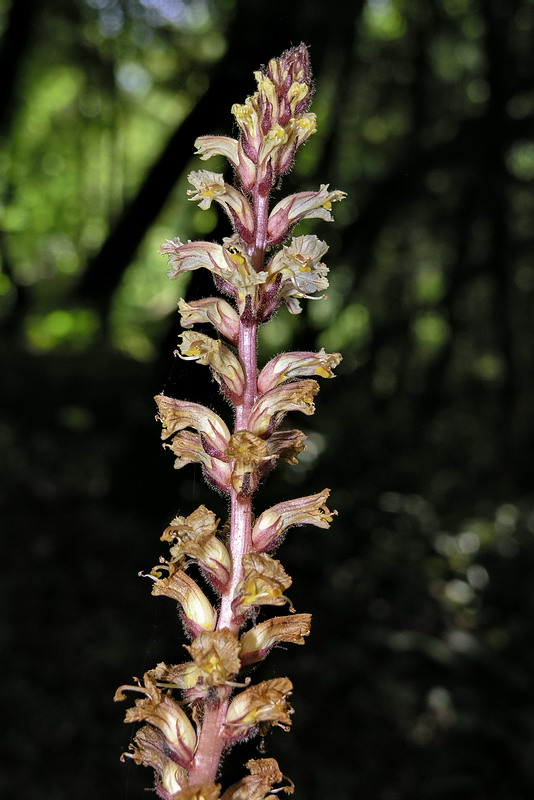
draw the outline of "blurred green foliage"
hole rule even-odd
[[[534,4],[527,0],[293,0],[14,0],[0,7],[0,262],[2,393],[0,424],[5,549],[0,636],[5,653],[2,796],[36,800],[109,796],[141,797],[150,773],[117,762],[130,737],[111,701],[115,686],[159,661],[180,661],[182,637],[173,608],[151,597],[136,572],[152,567],[162,552],[157,536],[172,517],[204,501],[224,516],[225,499],[210,496],[194,468],[176,474],[160,446],[150,397],[158,391],[217,406],[218,398],[203,370],[173,360],[178,296],[199,297],[212,291],[204,276],[169,283],[158,247],[165,238],[220,238],[228,233],[225,222],[185,201],[186,173],[198,165],[192,143],[199,134],[232,132],[230,105],[252,91],[252,70],[301,39],[311,46],[319,127],[284,184],[285,193],[328,183],[349,193],[332,226],[307,225],[330,244],[331,285],[326,301],[310,304],[299,318],[281,312],[262,330],[261,353],[322,346],[345,353],[337,380],[324,386],[301,465],[281,470],[264,488],[259,505],[332,486],[333,505],[341,512],[331,533],[295,530],[279,554],[294,580],[291,597],[298,610],[314,612],[313,635],[305,648],[274,654],[257,673],[265,678],[288,671],[295,684],[296,721],[291,735],[274,734],[264,744],[297,783],[297,797],[392,800],[528,800],[534,788],[534,632],[533,381],[533,218]],[[224,769],[224,782],[240,776],[241,755],[234,749]],[[258,753],[253,742],[243,748],[243,760]]]

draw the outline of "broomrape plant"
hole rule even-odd
[[[301,44],[255,73],[257,92],[231,109],[239,129],[239,137],[201,136],[195,143],[201,159],[223,154],[234,168],[234,186],[225,182],[223,175],[205,170],[191,172],[189,196],[204,210],[217,202],[227,214],[235,232],[221,243],[168,241],[160,249],[168,257],[170,278],[203,267],[211,271],[216,288],[226,296],[179,303],[183,332],[176,355],[209,366],[221,392],[235,409],[233,430],[207,406],[161,395],[156,398],[164,445],[174,453],[176,468],[200,462],[207,482],[230,497],[230,520],[223,528],[213,512],[202,505],[187,516],[175,516],[161,538],[170,545],[170,553],[147,576],[153,581],[152,592],[175,600],[191,644],[185,648],[191,658],[179,665],[158,664],[133,685],[120,686],[114,699],[123,700],[127,691],[141,695],[127,712],[125,722],[143,722],[125,756],[154,769],[156,794],[166,800],[275,800],[273,792],[294,790],[272,757],[249,760],[248,775],[223,792],[216,780],[223,755],[232,745],[276,725],[287,731],[291,723],[291,681],[284,677],[262,681],[253,686],[243,670],[262,660],[279,642],[301,644],[310,631],[310,614],[295,612],[285,593],[293,581],[273,554],[290,527],[306,524],[328,529],[335,513],[327,507],[329,490],[280,503],[253,517],[253,498],[260,481],[282,460],[294,465],[307,437],[299,430],[280,428],[288,411],[314,414],[314,398],[320,388],[314,376],[331,378],[342,356],[323,351],[280,353],[257,371],[257,331],[284,303],[292,314],[301,312],[300,299],[320,299],[329,282],[323,257],[329,247],[313,234],[288,238],[294,225],[307,217],[332,221],[331,205],[346,195],[323,184],[319,190],[292,194],[270,207],[271,192],[292,165],[296,151],[316,130],[315,115],[308,112],[312,91],[307,47]],[[193,561],[219,600],[215,606],[186,569]],[[263,607],[287,605],[291,614],[258,620]],[[210,323],[221,338],[213,338],[193,330],[198,323]]]

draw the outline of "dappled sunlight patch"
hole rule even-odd
[[[85,349],[92,344],[100,328],[99,319],[97,313],[86,309],[57,309],[42,315],[35,314],[28,316],[26,324],[26,334],[28,343],[31,349],[38,351],[48,351],[58,348],[77,351]]]

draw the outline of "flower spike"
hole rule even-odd
[[[216,781],[222,757],[234,744],[276,726],[288,731],[293,711],[288,700],[293,688],[289,679],[281,676],[252,685],[244,670],[263,659],[280,643],[303,644],[310,631],[310,614],[296,613],[285,593],[293,582],[280,561],[271,556],[289,528],[306,524],[327,529],[336,513],[327,507],[329,490],[275,504],[254,518],[253,505],[259,484],[282,461],[295,466],[307,440],[303,431],[281,427],[286,414],[293,411],[312,416],[320,378],[332,378],[342,356],[338,353],[295,351],[280,353],[259,368],[257,354],[258,329],[284,304],[292,315],[301,312],[301,300],[321,300],[328,287],[328,268],[323,261],[329,246],[315,235],[288,236],[295,225],[306,218],[332,221],[332,205],[346,195],[325,185],[272,202],[272,191],[291,167],[298,150],[316,130],[316,118],[310,107],[313,90],[308,50],[303,44],[288,50],[255,73],[256,90],[242,102],[232,105],[238,136],[199,136],[195,143],[200,159],[223,156],[233,169],[234,183],[227,183],[223,174],[204,169],[190,171],[188,197],[203,210],[219,204],[231,222],[231,232],[222,242],[166,240],[159,251],[167,257],[170,279],[201,268],[211,272],[217,295],[189,301],[181,299],[177,305],[183,330],[174,355],[210,368],[221,394],[233,408],[233,425],[205,405],[160,394],[156,398],[163,445],[174,454],[176,469],[198,463],[208,484],[227,497],[230,518],[221,521],[203,505],[188,515],[175,515],[160,537],[170,546],[168,555],[146,575],[152,582],[152,595],[173,598],[190,642],[183,663],[160,663],[135,684],[120,687],[115,698],[121,701],[129,691],[142,696],[126,714],[126,722],[144,722],[124,756],[154,769],[156,795],[163,800],[275,800],[283,792],[292,795],[293,787],[272,757],[247,761],[248,774],[224,791]],[[273,616],[273,608],[288,604],[289,614]],[[210,336],[194,327],[207,324],[216,332]]]

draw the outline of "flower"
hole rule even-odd
[[[188,180],[195,188],[187,191],[190,200],[199,202],[199,207],[204,210],[210,209],[212,201],[218,202],[227,214],[235,230],[245,242],[250,243],[253,239],[253,233],[255,225],[253,211],[246,197],[238,190],[230,185],[225,183],[223,175],[205,170],[189,172]]]
[[[212,272],[215,282],[221,290],[236,297],[239,304],[243,307],[247,296],[254,295],[257,287],[266,282],[268,276],[266,271],[256,271],[251,263],[243,241],[240,236],[235,235],[224,239],[224,247],[216,243],[204,242],[192,242],[182,243],[179,238],[168,240],[160,247],[159,252],[168,255],[170,267],[168,273],[169,277],[174,278],[187,271],[205,268]]]
[[[173,543],[170,549],[171,563],[181,564],[186,556],[196,559],[203,572],[207,573],[217,589],[221,590],[227,584],[231,568],[231,560],[226,546],[214,535],[217,529],[218,521],[213,513],[201,504],[189,517],[178,516],[173,519],[162,535],[162,540]]]
[[[176,456],[174,468],[179,469],[191,463],[201,463],[206,480],[222,491],[228,491],[228,487],[231,471],[228,465],[220,460],[209,455],[204,448],[202,436],[187,430],[177,432],[170,443],[165,443],[164,447],[170,449]]]
[[[244,189],[250,192],[253,188],[255,183],[257,171],[255,162],[245,153],[242,142],[230,137],[220,136],[201,136],[195,141],[196,153],[203,161],[217,155],[221,155],[227,158],[237,172]]]
[[[217,619],[216,613],[206,596],[197,584],[184,571],[180,569],[171,561],[168,565],[162,564],[155,568],[147,576],[154,580],[152,594],[156,596],[165,595],[176,601],[181,608],[185,626],[191,635],[196,636],[204,630],[214,630]],[[161,570],[167,570],[169,575],[165,578],[161,577]]]
[[[312,415],[315,411],[313,399],[319,390],[319,384],[314,380],[304,380],[293,383],[286,384],[276,387],[267,392],[257,400],[252,409],[249,419],[249,427],[255,434],[262,436],[271,433],[282,421],[286,413],[293,411],[299,411],[307,415]]]
[[[240,645],[236,635],[226,628],[218,631],[201,633],[193,642],[191,646],[187,648],[190,652],[194,661],[201,673],[204,683],[210,686],[218,686],[231,681],[241,668],[239,656]]]
[[[191,653],[194,661],[183,664],[167,666],[166,664],[158,664],[154,674],[160,684],[179,688],[186,692],[186,697],[189,702],[205,698],[208,693],[213,694],[211,690],[226,684],[231,686],[235,685],[232,680],[242,666],[239,657],[240,645],[236,636],[227,629],[217,631],[200,633],[194,640],[191,646],[185,648]]]
[[[259,478],[261,468],[274,457],[269,453],[266,441],[247,430],[239,430],[232,435],[225,453],[226,458],[233,462],[231,482],[234,490],[245,496],[250,495],[256,488]]]
[[[252,686],[235,696],[229,706],[226,717],[227,734],[227,743],[230,744],[245,737],[255,728],[260,725],[277,725],[287,731],[291,724],[290,716],[293,710],[287,700],[293,689],[290,679],[284,678],[277,678],[264,681]]]
[[[334,220],[331,211],[333,202],[340,201],[346,197],[346,193],[338,190],[329,190],[328,185],[321,185],[319,190],[302,192],[287,196],[274,206],[269,216],[267,245],[272,246],[281,242],[287,237],[290,228],[300,221],[307,218],[318,218],[329,222]]]
[[[297,525],[311,524],[324,529],[329,527],[333,517],[337,512],[330,511],[326,505],[331,490],[325,489],[320,493],[283,502],[276,505],[263,512],[257,519],[254,525],[252,533],[253,546],[260,552],[273,549],[279,545],[284,534],[291,527]]]
[[[287,602],[291,604],[287,597],[283,595],[283,591],[291,585],[292,579],[285,571],[280,562],[263,553],[250,553],[243,556],[243,578],[236,590],[236,597],[234,601],[235,611],[243,611],[253,606],[268,605],[282,605]]]
[[[179,431],[189,427],[195,429],[201,436],[203,446],[207,454],[216,457],[224,452],[230,439],[230,433],[226,425],[220,417],[209,409],[199,404],[179,400],[158,394],[155,398],[158,408],[158,418],[162,424],[162,439],[167,439],[173,436]]]
[[[187,768],[193,757],[197,741],[194,729],[189,719],[178,703],[158,688],[154,679],[153,673],[149,671],[143,677],[143,687],[137,679],[137,684],[119,686],[114,698],[116,702],[126,699],[125,691],[131,691],[146,695],[143,699],[136,700],[135,705],[126,712],[125,722],[134,722],[141,721],[148,722],[160,731],[165,741],[165,748],[177,764]],[[155,744],[155,740],[151,738],[151,745]]]
[[[242,665],[247,665],[262,660],[274,646],[280,642],[294,643],[300,645],[304,644],[304,637],[310,633],[311,614],[302,613],[289,616],[273,617],[251,628],[242,635],[240,641],[240,657]]]
[[[185,331],[181,336],[182,341],[179,345],[179,350],[174,352],[185,360],[194,360],[203,365],[209,365],[215,378],[234,405],[239,403],[243,392],[245,379],[240,362],[230,349],[217,340],[196,331]]]
[[[340,353],[328,354],[322,349],[318,353],[300,351],[283,353],[270,360],[260,373],[257,383],[258,392],[264,393],[286,381],[295,378],[316,375],[325,378],[334,378],[333,370],[342,360]]]
[[[181,317],[181,324],[183,328],[190,328],[195,324],[209,322],[224,336],[235,345],[237,341],[239,325],[239,318],[233,307],[222,298],[210,297],[195,301],[187,302],[183,299],[179,300],[178,306]]]
[[[221,800],[276,800],[279,791],[283,791],[289,794],[293,793],[293,785],[291,781],[286,785],[274,790],[273,785],[281,782],[284,778],[275,759],[267,758],[249,760],[246,765],[249,770],[250,774],[239,781],[224,792]],[[272,789],[276,794],[267,795]]]
[[[148,724],[139,729],[129,747],[132,752],[123,753],[120,759],[130,758],[134,760],[136,764],[141,764],[152,767],[156,774],[156,790],[159,796],[165,800],[173,800],[177,792],[187,785],[187,774],[185,769],[174,761],[169,754],[169,749],[165,739],[160,730]]]
[[[316,296],[315,292],[321,292],[328,288],[328,281],[326,277],[329,271],[325,264],[321,260],[329,246],[314,235],[304,235],[292,239],[289,244],[282,247],[275,255],[268,266],[269,279],[272,283],[278,281],[278,296],[285,301],[289,311],[294,314],[300,313],[301,307],[297,298],[314,299],[322,299],[324,295]]]

